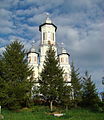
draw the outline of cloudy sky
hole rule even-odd
[[[59,47],[61,46],[60,43],[64,41],[64,46],[70,54],[71,55],[70,62],[73,60],[75,64],[76,68],[77,66],[82,76],[87,69],[92,76],[93,81],[95,82],[98,89],[101,92],[104,87],[101,83],[102,77],[104,74],[104,0],[0,0],[0,54],[4,50],[5,46],[9,44],[12,40],[18,39],[24,43],[27,49],[28,48],[29,48],[33,40],[37,41],[36,42],[36,45],[38,45],[40,41],[40,33],[38,29],[39,25],[43,23],[46,17],[46,12],[50,13],[51,18],[53,22],[58,28],[57,33],[56,31],[57,42]]]

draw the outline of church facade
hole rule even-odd
[[[65,81],[69,83],[67,84],[72,84],[70,83],[71,81],[71,70],[69,60],[70,55],[67,52],[64,48],[61,49],[61,53],[59,55],[57,51],[59,50],[58,49],[56,43],[56,34],[55,36],[57,28],[55,25],[54,25],[49,17],[47,17],[44,23],[39,26],[39,30],[41,33],[41,41],[40,46],[39,50],[40,48],[40,53],[37,53],[33,44],[29,52],[28,53],[27,57],[28,57],[29,66],[32,66],[33,68],[34,73],[33,74],[34,79],[38,82],[38,78],[40,73],[42,72],[43,66],[45,59],[47,49],[48,51],[49,45],[52,45],[54,50],[55,50],[56,56],[58,57],[60,66],[63,68],[64,72],[63,76]]]

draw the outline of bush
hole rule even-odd
[[[101,107],[104,113],[104,102],[100,102],[98,103],[99,107]]]
[[[100,106],[98,105],[100,104],[95,104],[92,109],[97,112],[103,112],[103,108]]]

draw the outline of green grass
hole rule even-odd
[[[104,120],[104,113],[100,113],[89,111],[91,110],[83,109],[75,109],[69,110],[66,112],[62,110],[60,111],[62,111],[66,114],[62,117],[60,117],[58,118],[48,114],[49,113],[49,109],[48,107],[40,106],[35,106],[34,108],[28,109],[24,109],[20,111],[16,111],[2,110],[2,114],[4,115],[4,120]],[[55,111],[59,111],[61,110],[57,110]]]

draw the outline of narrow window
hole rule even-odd
[[[43,40],[45,40],[45,32],[43,32]]]
[[[53,40],[54,42],[54,32],[52,35]]]
[[[64,76],[65,81],[69,80],[68,79],[68,74],[66,72]]]
[[[31,57],[29,57],[28,60],[29,64],[31,61]]]
[[[68,59],[66,57],[66,62],[68,62]]]
[[[36,57],[35,55],[34,60],[36,63]]]
[[[64,62],[64,58],[61,58],[61,62]]]
[[[51,45],[51,43],[52,42],[48,41],[48,44]]]
[[[61,61],[62,63],[62,59],[61,57]]]

